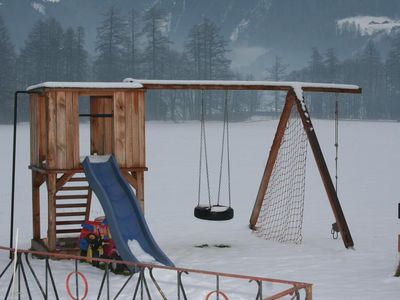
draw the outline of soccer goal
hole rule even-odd
[[[304,205],[306,161],[307,155],[307,143],[309,143],[317,165],[340,233],[346,248],[353,247],[354,243],[334,187],[305,103],[301,92],[292,90],[288,92],[283,110],[280,119],[261,182],[250,220],[250,228],[263,238],[285,243],[301,243]]]

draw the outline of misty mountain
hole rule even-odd
[[[104,12],[111,5],[117,6],[125,13],[134,7],[139,13],[158,3],[168,12],[167,32],[177,48],[181,47],[191,27],[207,17],[221,28],[222,33],[231,43],[233,67],[251,71],[259,74],[276,55],[282,56],[290,65],[290,69],[302,67],[307,61],[313,46],[319,47],[323,51],[334,46],[341,58],[349,57],[363,47],[368,39],[382,41],[381,46],[384,52],[388,36],[399,28],[395,26],[390,30],[360,34],[356,23],[355,32],[339,30],[338,25],[339,20],[360,16],[386,17],[395,20],[400,19],[400,1],[396,0],[250,0],[161,0],[157,1],[149,0],[1,0],[0,11],[9,29],[13,41],[18,48],[22,46],[25,39],[35,21],[50,16],[55,18],[65,26],[84,26],[86,33],[88,50],[93,52],[97,26]]]

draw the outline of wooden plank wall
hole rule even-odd
[[[30,129],[31,151],[31,165],[39,166],[46,158],[47,141],[46,120],[46,106],[45,97],[41,96],[37,94],[30,94]]]
[[[65,91],[58,91],[56,92],[49,92],[46,97],[47,115],[47,168],[52,169],[69,169],[78,168],[80,164],[79,149],[79,96],[77,92]]]
[[[145,112],[144,91],[134,91],[132,92],[115,92],[114,95],[113,121],[114,127],[114,153],[121,167],[146,167],[145,148]]]
[[[113,153],[113,123],[112,118],[91,118],[90,124],[91,128],[91,154],[105,155]],[[113,114],[113,97],[92,96],[90,99],[90,110],[91,114]]]

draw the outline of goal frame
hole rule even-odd
[[[303,124],[303,128],[306,134],[322,180],[326,193],[344,244],[345,248],[352,248],[354,244],[350,231],[334,186],[318,140],[306,105],[302,95],[300,100],[295,92],[292,88],[287,94],[283,110],[281,114],[273,142],[269,154],[252,212],[249,226],[252,230],[256,230],[256,225],[264,201],[264,197],[268,189],[269,184],[285,131],[293,106],[295,106]]]

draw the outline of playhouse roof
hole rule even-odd
[[[59,88],[59,89],[63,88],[70,89],[138,89],[144,87],[138,82],[45,82],[30,86],[26,90],[31,91],[38,89],[47,88]]]

